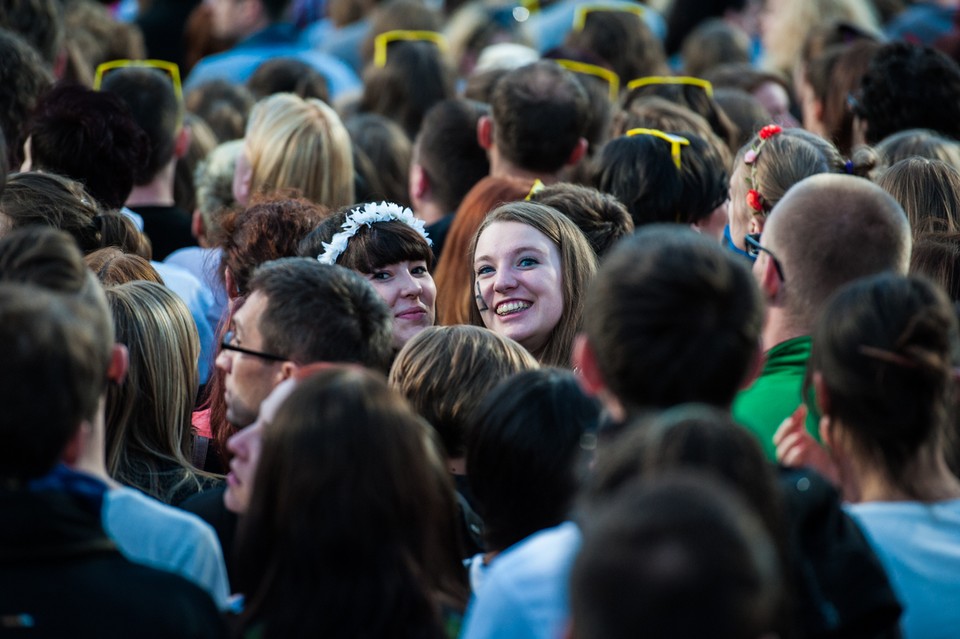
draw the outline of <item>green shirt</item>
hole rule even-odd
[[[753,433],[759,440],[767,457],[775,462],[776,458],[773,436],[783,421],[788,417],[803,403],[802,389],[811,347],[811,336],[801,336],[778,344],[768,351],[764,367],[760,375],[750,387],[737,394],[732,407],[734,419]],[[806,423],[807,429],[814,437],[819,439],[818,431],[819,415],[815,410],[809,410]]]

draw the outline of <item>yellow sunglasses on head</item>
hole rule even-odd
[[[600,78],[608,84],[610,101],[616,101],[619,94],[619,78],[616,73],[606,68],[595,65],[567,59],[558,59],[554,61],[561,66],[573,72]]]
[[[574,14],[572,29],[574,31],[582,31],[585,25],[586,19],[590,13],[601,12],[613,12],[630,13],[636,15],[642,19],[645,13],[644,7],[639,5],[633,5],[625,4],[621,5],[599,4],[586,4],[578,6]]]
[[[671,144],[671,156],[677,169],[681,169],[681,146],[689,146],[690,143],[688,139],[680,136],[664,132],[656,129],[638,128],[628,130],[625,134],[626,138],[641,135],[652,136],[666,141]]]
[[[392,30],[380,34],[375,37],[374,44],[374,65],[381,68],[385,66],[387,59],[387,48],[390,43],[400,41],[421,41],[432,42],[442,51],[447,51],[447,42],[443,35],[437,32],[421,30]]]
[[[176,63],[163,60],[152,59],[142,60],[118,59],[101,63],[96,69],[93,84],[93,89],[99,91],[104,77],[110,71],[123,68],[153,68],[164,72],[170,77],[177,100],[182,102],[183,98],[181,78],[179,68]]]
[[[627,91],[646,86],[661,85],[683,85],[696,86],[702,88],[709,98],[713,96],[713,90],[712,83],[704,79],[688,76],[648,76],[631,80],[627,85]]]

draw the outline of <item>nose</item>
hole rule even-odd
[[[498,270],[495,277],[494,286],[494,290],[498,292],[510,290],[518,285],[512,269],[507,268]]]
[[[232,368],[232,357],[229,351],[225,349],[221,349],[220,353],[217,356],[215,363],[216,367],[223,371],[225,373],[229,373]]]
[[[226,445],[227,449],[236,456],[241,456],[245,448],[244,443],[246,437],[245,433],[249,430],[249,427],[240,430],[229,438]]]
[[[412,275],[409,271],[405,270],[401,277],[402,277],[401,286],[401,295],[404,297],[417,298],[422,292],[422,285],[420,281]]]

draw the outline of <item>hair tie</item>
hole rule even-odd
[[[411,210],[394,203],[385,202],[364,204],[354,209],[347,215],[341,231],[335,234],[329,243],[323,242],[324,252],[317,258],[320,263],[334,265],[346,249],[350,239],[355,236],[362,226],[370,227],[375,223],[381,222],[396,221],[403,223],[410,227],[423,237],[429,247],[433,244],[426,231],[424,221],[419,219],[415,218]]]
[[[844,165],[845,171],[848,175],[853,175],[854,171],[854,164],[852,160],[847,160]]]
[[[744,155],[744,163],[751,167],[750,177],[744,178],[749,188],[746,197],[747,204],[756,213],[764,213],[764,201],[762,196],[756,188],[756,179],[757,161],[763,148],[769,139],[782,132],[783,130],[781,126],[774,124],[763,126],[758,133],[758,142],[753,145]]]

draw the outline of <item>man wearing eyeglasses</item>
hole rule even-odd
[[[223,374],[228,422],[239,432],[231,441],[239,439],[244,444],[242,448],[230,446],[234,456],[226,488],[205,491],[183,503],[181,507],[200,516],[216,529],[227,558],[231,557],[236,515],[245,512],[252,476],[257,464],[262,425],[257,419],[262,403],[280,383],[293,377],[300,367],[316,362],[353,363],[386,373],[393,353],[393,317],[384,301],[363,277],[343,267],[324,265],[314,259],[290,257],[265,263],[256,270],[248,286],[249,293],[242,305],[234,311],[230,328],[224,338],[216,364]]]
[[[910,229],[904,210],[889,194],[865,179],[844,175],[821,174],[805,179],[790,189],[772,211],[760,236],[747,236],[746,245],[757,257],[753,270],[767,303],[767,315],[762,337],[766,360],[760,375],[749,388],[739,393],[733,405],[734,418],[756,435],[770,460],[777,459],[773,437],[778,427],[803,404],[802,390],[811,343],[810,333],[820,310],[835,291],[852,280],[886,271],[907,272],[911,247]],[[806,402],[810,413],[805,426],[815,436],[819,427],[814,402]]]

